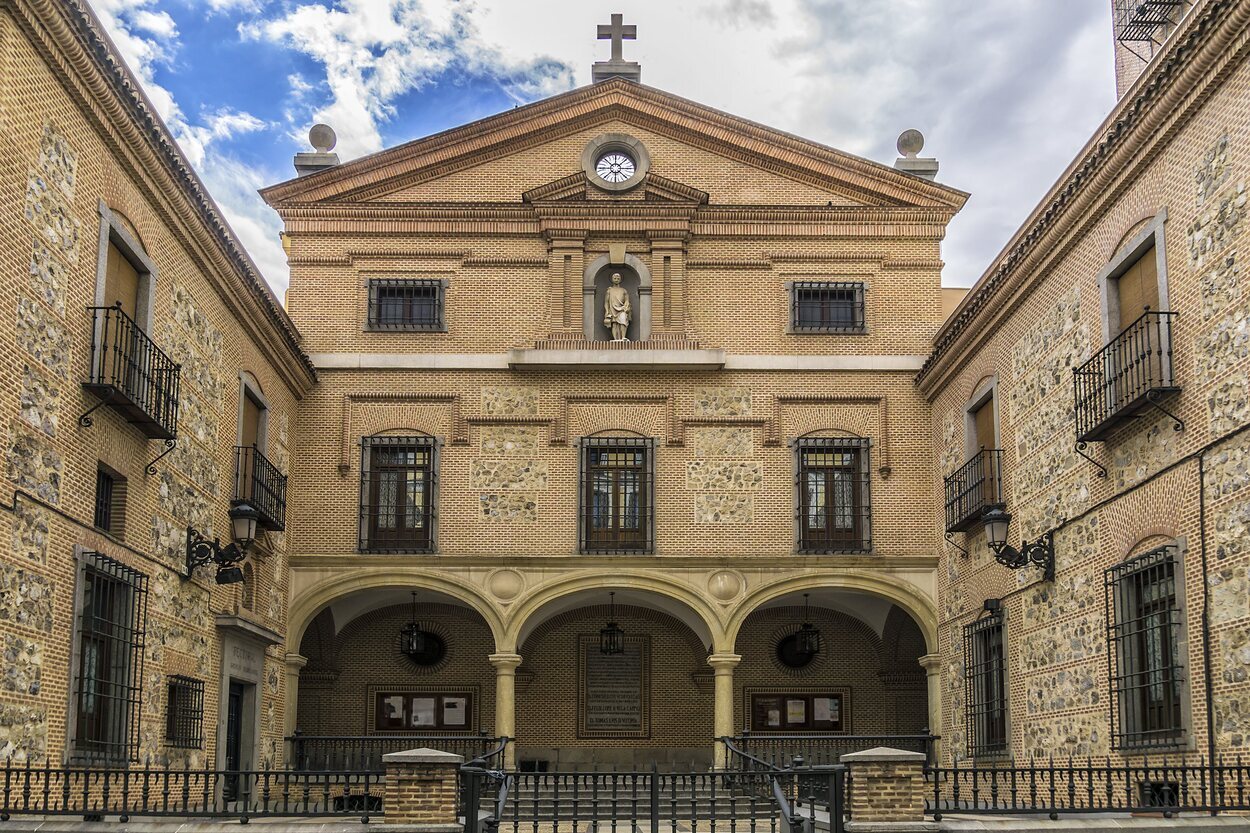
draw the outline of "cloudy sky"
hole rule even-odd
[[[608,43],[595,41],[595,26],[617,11],[638,26],[639,40],[625,44],[626,57],[641,61],[646,84],[882,162],[893,164],[895,138],[905,128],[918,127],[928,139],[924,154],[941,160],[939,180],[973,194],[944,242],[945,284],[966,287],[976,279],[1115,103],[1108,0],[469,0],[89,0],[249,252],[279,295],[286,289],[287,270],[278,239],[280,222],[256,195],[257,188],[292,177],[291,155],[306,148],[307,127],[321,120],[335,127],[344,161],[588,83],[591,61],[607,58]]]

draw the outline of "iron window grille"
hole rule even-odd
[[[974,757],[1002,753],[1007,749],[1007,690],[1003,615],[999,612],[994,612],[964,627],[964,653],[966,696],[965,701],[965,718],[969,753]]]
[[[654,552],[654,463],[655,443],[653,438],[621,438],[585,438],[581,439],[579,532],[580,550],[584,553]]]
[[[1108,668],[1111,696],[1112,741],[1116,749],[1135,749],[1178,745],[1184,738],[1182,707],[1183,666],[1180,653],[1181,618],[1176,585],[1176,546],[1165,546],[1127,560],[1108,569],[1105,575],[1108,641]]]
[[[843,552],[866,552],[872,549],[869,450],[869,440],[864,438],[813,438],[799,440],[796,445],[797,550],[806,553]]]
[[[444,316],[445,286],[444,281],[437,279],[371,279],[368,284],[369,298],[368,320],[370,329],[387,330],[414,330],[441,331],[445,329]]]
[[[84,552],[83,556],[81,613],[77,637],[78,668],[74,686],[75,712],[73,753],[75,758],[94,762],[114,764],[137,760],[140,698],[143,660],[148,576],[97,552]]]
[[[793,331],[805,333],[862,333],[866,331],[865,318],[864,284],[860,282],[832,281],[802,281],[790,283],[791,299],[791,326]]]
[[[433,552],[436,546],[437,497],[438,491],[438,444],[436,438],[428,436],[372,436],[363,439],[359,527],[359,548],[365,552]]]
[[[204,681],[180,675],[172,675],[167,678],[167,690],[165,740],[168,747],[197,749],[201,747],[203,737]]]

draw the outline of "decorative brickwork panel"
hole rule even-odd
[[[482,415],[512,417],[519,416],[533,416],[538,415],[539,389],[535,387],[521,386],[488,386],[480,389]]]
[[[1026,639],[1021,642],[1019,655],[1024,670],[1040,670],[1070,662],[1096,656],[1104,656],[1106,649],[1106,632],[1102,609],[1090,611],[1083,616],[1067,620],[1060,624],[1031,631]]]
[[[25,297],[19,297],[17,308],[17,346],[37,362],[62,378],[67,378],[69,359],[69,341],[66,331],[56,318],[41,305]]]
[[[25,201],[25,217],[32,224],[39,239],[71,265],[77,265],[81,224],[70,212],[58,190],[52,191],[46,177],[33,171],[28,178]]]
[[[1196,268],[1204,267],[1237,237],[1246,214],[1247,195],[1245,182],[1240,182],[1225,189],[1218,195],[1205,202],[1200,214],[1187,228],[1190,264]]]
[[[752,392],[750,388],[742,387],[696,387],[693,392],[693,413],[699,417],[743,417],[750,416],[752,412]]]
[[[524,493],[506,493],[504,494],[485,494],[480,496],[482,516],[486,521],[509,523],[532,523],[537,521],[537,504],[536,495]]]
[[[0,759],[10,759],[16,763],[43,761],[46,754],[47,740],[47,727],[46,714],[44,708],[8,703],[0,703]]]
[[[41,644],[13,634],[5,634],[2,646],[3,670],[0,674],[0,691],[21,695],[38,696],[42,688],[43,651]]]
[[[50,515],[48,511],[30,503],[19,500],[15,509],[11,540],[12,551],[16,555],[23,556],[30,561],[43,564],[47,558],[50,529]]]
[[[689,432],[691,445],[696,457],[751,457],[754,451],[753,432],[750,427],[706,427],[693,429]]]
[[[499,457],[526,453],[532,456],[540,446],[540,429],[536,426],[483,426],[480,435],[480,447],[484,457]]]
[[[49,503],[56,504],[60,502],[62,472],[64,465],[62,455],[46,444],[36,435],[21,431],[14,431],[7,461],[7,474],[9,481],[24,490]]]
[[[1105,674],[1105,667],[1090,664],[1083,664],[1059,670],[1027,677],[1024,686],[1027,696],[1027,710],[1032,716],[1100,705],[1102,696],[1099,690],[1100,677]]]
[[[525,490],[546,489],[548,484],[548,465],[545,461],[500,459],[498,460],[473,460],[470,466],[470,486],[475,489],[492,489]]]
[[[38,241],[33,241],[29,273],[29,283],[36,297],[55,310],[59,316],[65,313],[65,301],[66,271],[64,266],[54,257],[49,249]]]
[[[686,487],[693,491],[732,491],[755,490],[762,488],[763,476],[761,464],[757,462],[695,460],[687,463]]]
[[[50,183],[56,186],[67,199],[73,199],[76,181],[78,155],[72,148],[68,140],[54,129],[51,124],[45,122],[40,140],[40,146],[37,163],[39,169]]]
[[[1233,318],[1244,322],[1245,315],[1242,309],[1243,289],[1241,281],[1241,268],[1236,251],[1230,251],[1215,265],[1204,273],[1200,283],[1202,298],[1202,321],[1208,322],[1230,309],[1238,309]],[[1201,361],[1201,356],[1197,356],[1195,361]]]
[[[49,380],[41,371],[33,369],[27,364],[23,364],[21,380],[22,385],[19,400],[20,416],[26,423],[50,436],[55,436],[58,424],[61,407],[61,389],[59,385]]]
[[[1073,714],[1055,715],[1044,721],[1030,723],[1023,729],[1023,753],[1026,758],[1032,757],[1044,760],[1060,751],[1064,757],[1070,755],[1074,758],[1108,754],[1109,749],[1106,711],[1100,709],[1092,712]]]
[[[53,632],[53,585],[49,579],[16,565],[0,562],[0,622],[38,631]]]
[[[753,521],[754,509],[754,496],[750,494],[732,494],[712,493],[694,495],[694,506],[695,522],[702,524],[722,523],[735,524],[745,524]]]
[[[1250,616],[1250,565],[1244,563],[1213,566],[1206,579],[1209,588],[1211,621],[1213,625],[1220,625],[1245,618]]]

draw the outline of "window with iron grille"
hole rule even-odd
[[[863,282],[803,281],[790,283],[791,299],[791,329],[796,332],[825,333],[865,333],[864,286]]]
[[[871,550],[871,519],[869,457],[869,440],[861,438],[811,438],[799,440],[796,445],[797,537],[797,549],[801,552],[861,552]]]
[[[580,537],[581,551],[585,553],[618,552],[650,552],[654,550],[654,439],[626,437],[622,438],[585,438],[581,440]]]
[[[1184,739],[1182,704],[1183,667],[1179,649],[1182,624],[1176,584],[1177,547],[1165,546],[1132,558],[1106,571],[1107,626],[1110,649],[1108,655],[1114,745],[1118,748],[1142,748],[1177,745]]]
[[[444,281],[436,279],[370,279],[369,284],[369,311],[368,320],[370,329],[393,330],[444,330]]]
[[[138,719],[141,685],[148,576],[99,553],[86,551],[82,556],[81,589],[81,612],[77,632],[77,671],[74,686],[75,712],[73,752],[75,758],[94,762],[121,763],[137,759]]]
[[[122,537],[124,526],[126,486],[126,478],[101,462],[97,467],[97,472],[93,524],[97,528],[119,538]]]
[[[966,698],[966,727],[969,753],[974,756],[1005,752],[1007,747],[1006,666],[1004,644],[1004,621],[1000,612],[994,612],[964,627],[964,651]]]
[[[200,748],[202,744],[202,736],[204,693],[204,681],[178,675],[172,675],[167,678],[166,718],[165,739],[167,746],[179,748]]]
[[[363,438],[359,530],[361,550],[371,552],[426,552],[435,550],[435,531],[437,511],[437,440],[428,436],[375,436]]]

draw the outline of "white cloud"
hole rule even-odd
[[[507,89],[523,99],[567,88],[572,76],[559,62],[513,55],[479,36],[475,20],[477,6],[470,3],[417,0],[342,0],[334,5],[300,4],[275,18],[243,24],[243,35],[280,44],[311,57],[324,67],[328,101],[311,114],[312,119],[333,125],[339,137],[338,152],[346,159],[382,149],[380,125],[395,116],[393,101],[402,94],[421,89],[453,66],[495,77]]]

